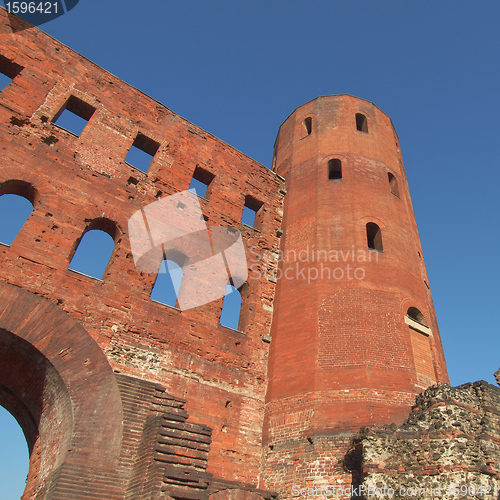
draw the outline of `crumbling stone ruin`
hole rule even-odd
[[[400,427],[394,424],[376,428],[363,428],[356,438],[358,450],[361,456],[360,470],[366,499],[385,498],[412,498],[420,500],[429,499],[477,498],[498,499],[500,492],[500,388],[481,381],[452,388],[445,384],[439,384],[431,387],[417,397],[408,419]]]

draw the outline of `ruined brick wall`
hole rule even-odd
[[[500,389],[483,381],[452,388],[444,384],[431,387],[419,395],[407,421],[401,426],[393,425],[380,428],[366,428],[359,434],[358,439],[365,498],[412,498],[418,500],[439,498],[446,500],[454,498],[471,499],[476,498],[497,499],[500,492]]]
[[[115,372],[153,383],[160,383],[172,397],[183,399],[191,422],[212,429],[207,471],[215,481],[228,481],[234,486],[256,484],[258,479],[270,328],[275,284],[268,278],[276,263],[265,256],[275,253],[280,243],[276,231],[280,226],[284,182],[274,173],[179,116],[35,28],[13,31],[8,18],[0,9],[0,41],[3,69],[12,64],[19,70],[11,82],[0,94],[0,192],[19,194],[32,200],[35,208],[11,246],[0,245],[0,280],[47,300],[81,326],[97,344]],[[199,199],[208,226],[230,226],[240,231],[253,268],[244,287],[242,317],[239,332],[219,325],[223,298],[186,312],[150,300],[150,296],[157,274],[140,272],[134,265],[128,234],[128,220],[138,209],[169,195],[187,189],[197,167],[213,176],[208,199]],[[67,269],[82,234],[94,224],[110,229],[116,244],[103,278],[98,280]],[[61,110],[73,100],[82,110],[95,109],[82,133],[78,137],[52,123]],[[159,145],[146,174],[123,161],[138,136]],[[255,229],[239,222],[247,198],[263,204],[258,213]],[[52,342],[64,345],[64,330]]]

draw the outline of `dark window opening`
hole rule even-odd
[[[379,251],[383,251],[382,239],[381,228],[376,224],[371,222],[366,224],[367,240],[368,248]]]
[[[241,295],[238,289],[231,285],[227,285],[220,320],[221,325],[235,330],[239,330],[239,323],[242,299]]]
[[[3,56],[0,54],[0,91],[7,87],[12,81],[24,68]]]
[[[1,184],[0,189],[0,242],[10,246],[19,233],[33,210],[39,195],[33,185],[24,181],[16,180],[10,180]]]
[[[407,312],[407,316],[411,319],[420,324],[424,326],[429,327],[424,315],[416,308],[414,307],[410,307]]]
[[[126,162],[145,173],[146,173],[153,159],[159,148],[160,144],[157,142],[141,133],[138,133],[125,159]]]
[[[392,193],[398,197],[400,196],[399,193],[398,183],[396,178],[392,173],[388,172],[388,179],[391,193]]]
[[[160,265],[156,280],[150,296],[152,300],[175,308],[177,304],[177,299],[179,292],[183,275],[182,269],[174,260],[164,259]]]
[[[342,179],[342,167],[341,160],[337,159],[333,159],[328,161],[328,175],[329,180],[337,180]]]
[[[304,119],[303,124],[303,129],[302,138],[311,135],[312,131],[312,117],[308,117]]]
[[[257,228],[260,224],[260,218],[262,211],[263,203],[257,200],[251,196],[246,196],[245,201],[241,222],[251,227]]]
[[[356,126],[357,130],[363,132],[368,133],[368,129],[367,120],[366,116],[360,113],[356,113]]]
[[[92,221],[87,227],[79,241],[76,244],[76,248],[70,263],[69,269],[97,279],[102,279],[114,249],[118,231],[114,222],[108,219],[100,218]]]
[[[80,135],[95,111],[95,108],[89,104],[81,100],[74,96],[70,96],[70,97],[62,108],[51,122],[79,137]]]
[[[194,191],[200,197],[208,199],[211,191],[211,184],[214,178],[213,174],[197,166],[195,169],[189,188],[189,189]]]

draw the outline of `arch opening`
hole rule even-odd
[[[428,323],[425,317],[417,308],[413,307],[409,307],[407,312],[407,316],[411,319],[420,324],[424,326],[429,327]]]
[[[118,235],[118,230],[116,225],[112,220],[102,218],[92,220],[85,230],[82,236],[76,243],[76,247],[69,265],[69,269],[97,279],[102,279],[115,247],[115,241]]]
[[[398,183],[396,177],[390,172],[388,172],[388,179],[391,193],[392,193],[398,197],[400,197]]]
[[[367,242],[368,248],[382,252],[383,251],[382,236],[380,227],[376,224],[372,222],[366,223]]]
[[[361,132],[368,133],[368,127],[367,120],[366,116],[360,113],[356,113],[356,129]]]
[[[338,180],[342,179],[342,165],[341,160],[337,159],[332,159],[328,161],[328,176],[329,180]]]
[[[29,450],[23,430],[13,415],[0,405],[0,441],[2,444],[2,452],[0,456],[0,483],[2,486],[2,496],[5,498],[20,498],[25,490],[29,467]]]
[[[177,307],[177,300],[179,293],[183,276],[182,267],[173,260],[166,258],[161,261],[157,276],[151,294],[150,298],[155,301],[171,307]]]
[[[9,180],[1,184],[0,189],[0,242],[10,246],[18,235],[34,209],[34,205],[38,200],[38,194],[33,185],[27,182],[19,180]]]
[[[0,405],[13,416],[24,433],[30,458],[28,472],[22,498],[31,498],[31,494],[50,481],[52,474],[63,464],[69,448],[73,429],[73,416],[71,400],[64,382],[55,368],[46,357],[27,341],[4,329],[0,329]]]

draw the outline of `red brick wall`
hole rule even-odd
[[[153,382],[161,382],[171,395],[184,399],[192,421],[213,429],[208,471],[217,478],[255,484],[259,470],[268,345],[261,336],[269,334],[275,285],[266,276],[274,264],[258,257],[265,251],[275,253],[280,242],[274,231],[280,226],[283,182],[277,175],[74,52],[35,28],[12,32],[4,10],[0,11],[0,54],[25,68],[0,94],[0,184],[15,179],[31,184],[36,190],[34,210],[11,246],[0,245],[0,279],[48,299],[80,323],[100,346],[115,371]],[[234,331],[219,325],[223,299],[184,312],[149,300],[156,274],[140,273],[134,265],[127,230],[128,220],[136,211],[162,197],[187,189],[197,165],[215,175],[209,199],[199,201],[209,225],[231,226],[240,230],[255,272],[250,273],[245,290],[244,308],[252,314],[243,314],[242,331]],[[116,223],[115,249],[101,281],[67,270],[78,241],[90,221],[103,217]],[[51,122],[71,95],[97,108],[86,127],[78,138]],[[123,161],[138,131],[161,144],[146,175]],[[246,195],[264,203],[259,215],[260,231],[240,223]]]

